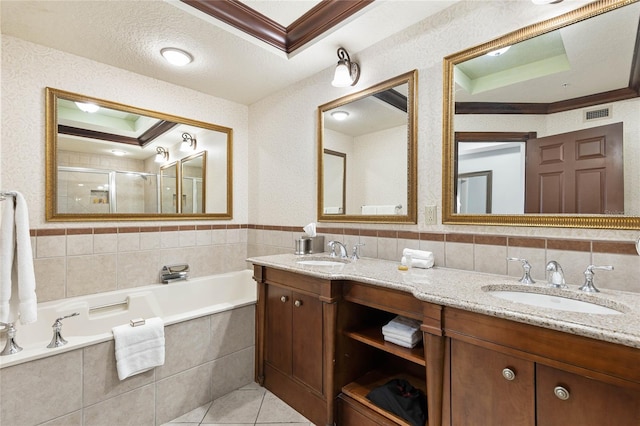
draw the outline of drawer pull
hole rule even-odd
[[[505,368],[502,370],[502,374],[505,379],[509,381],[511,381],[515,380],[516,376],[515,372],[511,369],[509,368]]]
[[[554,388],[554,392],[555,396],[561,400],[568,400],[570,396],[570,395],[569,391],[565,388],[561,386],[557,386]]]
[[[288,298],[287,296],[281,296],[280,301],[283,303],[287,302]]]
[[[296,307],[300,307],[302,304],[303,303],[299,300],[295,300],[294,304]]]

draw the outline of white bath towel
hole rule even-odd
[[[404,247],[402,255],[405,256],[411,256],[413,260],[414,259],[433,260],[434,257],[433,252],[429,251],[415,249],[405,248]]]
[[[373,215],[377,214],[376,207],[377,206],[369,205],[364,205],[362,206],[361,207],[361,214],[366,215]]]
[[[164,364],[165,358],[165,349],[164,326],[162,319],[158,318],[151,318],[146,320],[145,324],[140,326],[132,327],[128,324],[115,327],[112,330],[115,342],[115,353],[117,370],[119,379],[123,380],[130,376],[144,372],[150,369]]]
[[[412,343],[406,342],[406,341],[390,337],[384,336],[384,340],[397,345],[408,348],[412,348],[416,346],[418,342]]]
[[[36,285],[30,237],[28,213],[26,201],[20,192],[15,194],[15,209],[12,197],[7,198],[2,206],[3,212],[0,227],[0,322],[14,322],[19,317],[21,324],[35,323],[37,319],[37,299],[35,291]]]
[[[396,210],[397,205],[379,205],[377,206],[376,207],[376,214],[381,215],[393,215],[398,214],[397,208]]]
[[[416,330],[416,331],[409,335],[398,333],[391,331],[386,331],[382,333],[385,338],[389,338],[405,342],[405,343],[414,345],[422,339],[422,333],[420,330]]]
[[[397,316],[384,326],[383,325],[382,330],[383,334],[388,333],[393,333],[410,338],[416,331],[420,329],[420,322],[416,320],[401,316]]]
[[[411,266],[417,268],[421,268],[426,269],[430,268],[434,266],[434,259],[416,259],[412,258],[411,261]],[[401,257],[401,263],[408,266],[406,256]]]

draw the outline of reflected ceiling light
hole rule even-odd
[[[182,134],[182,136],[183,140],[180,146],[180,151],[184,152],[195,151],[196,149],[197,142],[195,138],[188,133],[186,132]]]
[[[336,87],[341,87],[354,86],[359,79],[360,73],[360,68],[358,64],[351,61],[347,51],[341,47],[336,51],[339,58],[335,71],[332,85]]]
[[[94,113],[98,111],[99,110],[99,106],[91,103],[77,102],[75,102],[76,106],[82,111],[88,113]]]
[[[562,2],[564,0],[530,0],[536,5],[554,4]]]
[[[169,160],[169,153],[165,148],[161,147],[157,147],[156,149],[157,153],[154,161],[157,163],[161,163],[165,162]]]
[[[120,150],[115,149],[111,150],[111,153],[116,156],[123,156],[127,154],[127,152]]]
[[[342,121],[348,118],[349,114],[347,111],[343,111],[339,110],[340,111],[335,111],[331,113],[331,115],[334,119],[338,121]]]
[[[187,52],[180,49],[174,48],[163,48],[160,52],[163,57],[171,64],[177,66],[183,66],[192,63],[193,59],[192,55]]]
[[[495,57],[500,56],[507,52],[510,48],[512,46],[508,46],[501,48],[487,53],[486,55],[489,56]]]

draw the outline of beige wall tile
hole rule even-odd
[[[360,248],[363,257],[378,258],[378,241],[377,237],[361,236],[359,238],[359,242],[366,244]]]
[[[150,426],[154,425],[154,414],[155,396],[154,385],[150,384],[88,407],[84,411],[84,424],[94,426]]]
[[[203,246],[212,244],[212,230],[208,229],[209,230],[199,230],[195,231],[196,233],[196,245],[201,246]]]
[[[399,261],[401,259],[397,257],[398,247],[398,240],[395,238],[377,238],[378,248],[378,258],[383,259],[395,261]]]
[[[156,424],[160,425],[170,421],[198,407],[203,405],[211,400],[211,385],[212,363],[207,363],[156,382]]]
[[[165,365],[156,368],[157,379],[159,380],[191,368],[213,360],[213,352],[211,344],[210,317],[205,317],[183,322],[165,327]]]
[[[481,272],[505,275],[507,271],[507,246],[489,245],[484,245],[480,244],[474,246],[474,271]]]
[[[74,255],[84,255],[93,254],[93,235],[89,234],[82,234],[80,235],[68,235],[66,240],[67,248],[67,255],[71,256]]]
[[[161,232],[141,232],[140,235],[140,250],[146,250],[159,249],[161,246]]]
[[[179,243],[180,247],[191,247],[196,245],[196,231],[194,230],[185,230],[183,231],[179,231]]]
[[[82,426],[82,410],[77,411],[72,413],[49,421],[41,424],[39,426]]]
[[[116,289],[116,254],[107,254],[105,255],[79,256],[71,256],[67,258],[67,297],[98,293]]]
[[[255,306],[252,305],[241,308],[216,314],[211,316],[211,331],[212,353],[213,360],[248,347],[254,345],[255,315]]]
[[[158,251],[137,251],[139,252],[119,253],[117,256],[118,261],[117,274],[117,282],[118,288],[129,288],[159,283],[159,275],[162,265],[160,261],[160,257]]]
[[[546,277],[545,267],[546,263],[546,253],[545,249],[524,247],[512,247],[510,246],[507,251],[509,257],[525,259],[531,264],[531,277],[537,282],[546,282]],[[520,279],[523,275],[523,271],[521,262],[515,261],[509,261],[507,266],[508,268],[507,275]]]
[[[419,246],[421,250],[431,251],[434,255],[434,262],[435,266],[445,266],[445,243],[440,241],[421,240]]]
[[[115,342],[112,340],[107,342],[85,347],[83,350],[83,373],[84,405],[87,406],[103,401],[148,384],[152,383],[154,379],[154,371],[152,370],[130,377],[122,381],[118,377],[115,356]]]
[[[445,265],[447,268],[451,268],[474,271],[474,245],[469,243],[463,243],[447,242],[445,248]]]
[[[215,360],[212,365],[212,400],[227,394],[232,391],[253,382],[254,380],[254,361],[255,347],[251,346]]]
[[[38,258],[66,256],[66,236],[61,235],[57,236],[44,236],[36,238],[36,257]]]
[[[0,413],[0,425],[33,425],[63,416],[81,409],[82,403],[82,373],[81,366],[82,350],[77,350],[27,363],[1,369],[0,392],[0,399],[2,406]]]
[[[241,242],[241,240],[240,229],[227,229],[226,234],[226,243],[228,244],[233,243],[237,243]]]
[[[600,266],[610,265],[614,267],[614,271],[603,271],[595,270],[594,284],[599,289],[610,289],[634,292],[640,292],[640,256],[602,253],[593,253],[593,264]]]
[[[121,233],[117,234],[118,248],[118,252],[127,252],[136,251],[140,250],[140,233],[136,232],[129,233]]]
[[[160,248],[174,248],[179,247],[179,231],[164,231],[160,233]]]
[[[38,302],[43,302],[53,300],[61,299],[65,297],[66,274],[66,257],[56,257],[54,258],[48,258],[34,259],[34,269],[36,281],[36,291]]]
[[[93,245],[95,254],[109,253],[113,253],[117,252],[118,248],[118,235],[114,233],[110,233],[106,234],[93,234]]]
[[[212,237],[211,243],[214,244],[225,244],[226,242],[226,230],[224,229],[214,229],[213,231],[212,229],[211,239]],[[263,231],[259,230],[255,230],[256,234],[256,236],[260,235],[261,237]],[[260,243],[262,244],[262,239]]]

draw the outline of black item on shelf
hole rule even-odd
[[[414,387],[407,381],[403,379],[393,379],[383,385],[373,389],[367,394],[367,398],[376,405],[401,417],[409,422],[414,426],[424,426],[427,418],[427,410],[426,397],[423,391]]]

